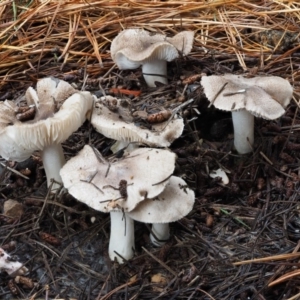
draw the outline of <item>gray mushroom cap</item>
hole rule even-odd
[[[266,77],[259,76],[252,78],[245,78],[240,75],[225,74],[221,76],[215,75],[202,77],[201,83],[207,98],[216,108],[227,111],[237,111],[243,109],[245,109],[254,115],[267,119],[275,119],[283,115],[285,111],[284,107],[289,103],[292,96],[293,90],[288,81],[282,78],[274,76]]]
[[[153,60],[151,59],[171,61],[179,56],[179,50],[183,55],[187,55],[191,51],[193,43],[194,32],[190,31],[183,31],[171,38],[159,33],[154,33],[141,29],[127,29],[120,32],[114,39],[111,44],[111,56],[120,69],[134,69],[139,67],[143,62]]]
[[[224,77],[229,80],[243,84],[247,86],[257,86],[263,89],[267,93],[276,101],[285,108],[289,104],[292,97],[293,92],[293,88],[289,82],[289,81],[285,79],[278,76],[257,76],[249,78],[246,78],[241,75],[225,74]]]
[[[169,177],[173,172],[175,167],[175,154],[167,150],[147,148],[139,148],[124,156],[119,160],[109,163],[98,158],[94,151],[90,146],[86,145],[77,155],[69,160],[60,171],[64,186],[68,189],[69,193],[77,199],[98,211],[107,212],[124,209],[125,212],[130,211],[135,208],[138,203],[142,201],[147,197],[154,197],[160,194],[168,183]],[[123,196],[123,192],[119,189],[121,180],[126,182],[126,190],[127,197]]]
[[[31,155],[33,151],[42,150],[46,146],[53,144],[58,144],[64,141],[75,131],[80,127],[85,120],[92,107],[93,99],[92,95],[88,92],[80,92],[70,88],[67,92],[61,85],[61,80],[57,86],[57,80],[50,78],[45,78],[38,82],[37,88],[37,92],[32,88],[28,89],[25,96],[29,104],[34,104],[36,107],[36,113],[33,120],[25,121],[21,121],[17,119],[16,114],[17,105],[12,101],[8,101],[0,102],[0,153],[2,157],[8,160],[22,161],[26,159]],[[71,94],[67,99],[64,98]]]
[[[134,220],[146,223],[165,223],[174,222],[182,218],[188,214],[192,209],[194,204],[195,198],[194,192],[186,186],[186,182],[182,179],[176,176],[172,176],[169,181],[162,193],[153,199],[148,198],[137,205],[135,209],[127,214]]]

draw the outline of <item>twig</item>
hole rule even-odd
[[[30,178],[26,176],[14,169],[9,167],[5,164],[1,162],[0,163],[1,165],[10,171],[25,179],[29,180]]]
[[[151,257],[167,270],[173,275],[176,277],[178,276],[176,272],[175,272],[168,266],[166,264],[156,257],[151,253],[144,247],[142,245],[142,249]]]
[[[188,105],[194,101],[194,99],[191,99],[178,106],[175,109],[174,108],[170,117],[163,128],[159,131],[157,132],[161,132],[165,130],[165,129],[169,124],[174,117],[178,112],[179,110]]]
[[[254,259],[237,262],[233,263],[233,265],[238,266],[238,265],[242,265],[254,263],[261,263],[265,262],[282,260],[287,259],[291,259],[295,258],[300,257],[300,253],[292,253],[288,254],[283,254],[277,255],[261,258]]]

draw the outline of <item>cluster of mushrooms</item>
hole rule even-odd
[[[0,155],[7,160],[21,161],[26,160],[35,151],[40,150],[49,188],[54,192],[63,185],[72,196],[96,210],[110,213],[111,225],[109,248],[110,258],[121,263],[131,258],[134,254],[134,220],[152,224],[150,239],[157,246],[162,245],[170,236],[169,223],[178,220],[188,214],[192,209],[195,198],[194,192],[187,185],[183,179],[173,175],[176,157],[167,147],[182,134],[184,127],[183,119],[177,114],[171,115],[168,120],[160,123],[152,124],[150,129],[136,126],[128,112],[128,102],[111,96],[97,98],[89,92],[78,91],[65,81],[49,77],[39,80],[35,90],[30,87],[25,94],[27,106],[19,106],[12,101],[0,102]],[[217,108],[232,111],[234,127],[234,146],[239,153],[248,153],[252,148],[254,140],[253,127],[253,114],[268,119],[277,118],[284,113],[284,108],[289,102],[292,96],[292,88],[287,80],[277,77],[265,77],[245,78],[241,76],[227,74],[223,76],[203,76],[201,82],[207,97]],[[167,83],[167,62],[188,54],[192,48],[194,32],[184,31],[170,38],[158,33],[153,33],[140,29],[130,29],[122,31],[111,43],[111,57],[120,69],[132,69],[142,66],[143,76],[148,86],[155,87],[155,82]],[[117,140],[111,151],[116,152],[125,148],[123,157],[106,160],[96,148],[87,145],[74,157],[66,163],[61,143],[80,127],[86,119],[90,120],[95,129],[106,137]]]

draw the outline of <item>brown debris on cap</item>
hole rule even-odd
[[[107,212],[124,209],[125,212],[130,211],[135,208],[138,203],[142,201],[147,197],[154,197],[160,194],[168,183],[169,177],[173,172],[175,167],[175,154],[167,150],[147,148],[139,148],[122,157],[121,159],[110,163],[101,160],[90,146],[86,145],[77,156],[72,158],[65,164],[60,173],[65,187],[75,198],[98,211]]]
[[[167,147],[182,134],[184,127],[183,119],[179,118],[175,116],[166,127],[168,121],[156,124],[152,124],[152,130],[147,129],[136,126],[132,121],[131,116],[127,115],[125,119],[118,111],[119,110],[113,111],[109,110],[103,103],[106,99],[114,98],[110,96],[102,97],[96,101],[92,115],[91,122],[98,132],[109,138],[119,141],[134,142],[138,142],[146,144],[150,146]]]
[[[172,176],[169,181],[164,190],[161,194],[153,199],[148,198],[137,205],[135,209],[127,214],[134,220],[146,223],[165,223],[174,222],[182,218],[188,214],[192,209],[194,204],[195,198],[194,192],[186,186],[186,182],[182,179],[176,176]]]
[[[74,93],[68,89],[67,94],[73,94],[67,99],[61,98],[61,95],[67,95],[62,91],[56,89],[57,85],[57,81],[51,78],[45,78],[39,81],[37,93],[32,87],[27,90],[26,95],[28,102],[36,106],[36,112],[34,118],[28,121],[21,121],[17,118],[16,113],[18,106],[12,101],[7,100],[0,103],[0,153],[2,157],[8,160],[22,161],[26,159],[36,150],[43,150],[44,147],[54,143],[58,144],[66,140],[85,120],[92,107],[93,99],[92,95],[88,92],[80,92],[78,91]],[[50,89],[50,91],[46,90],[46,87]]]

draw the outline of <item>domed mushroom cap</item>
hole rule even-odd
[[[224,76],[219,76],[215,75],[202,77],[201,83],[207,98],[216,108],[227,111],[237,111],[243,109],[245,109],[254,115],[267,119],[275,119],[280,117],[285,112],[284,108],[289,102],[292,96],[292,88],[287,80],[275,76],[265,77],[245,78],[240,75],[225,74]]]
[[[113,112],[104,105],[102,101],[106,99],[116,99],[110,96],[102,97],[96,101],[92,115],[91,122],[98,132],[109,138],[119,141],[136,142],[144,143],[150,146],[167,147],[182,134],[184,127],[183,119],[174,117],[168,125],[164,122],[152,125],[152,130],[147,129],[136,126],[132,121],[132,119],[129,121],[123,118],[118,111]]]
[[[38,92],[31,88],[26,93],[26,97],[30,103],[34,102],[36,106],[36,112],[34,118],[28,121],[21,121],[16,117],[17,105],[12,101],[5,101],[0,103],[0,155],[4,158],[8,160],[22,161],[26,159],[31,155],[33,151],[39,150],[43,150],[45,146],[52,144],[58,144],[64,141],[76,130],[80,127],[85,120],[92,107],[93,101],[93,96],[88,92],[74,92],[67,100],[61,97],[62,94],[69,94],[70,90],[66,93],[65,89],[57,90],[51,83],[56,82],[47,78],[42,80],[38,85]],[[40,95],[42,95],[41,86],[45,87],[48,83],[52,92],[43,89],[45,98]],[[56,87],[60,88],[60,82],[58,86],[55,84]]]
[[[135,209],[127,214],[134,220],[146,223],[165,223],[174,222],[182,218],[188,214],[192,209],[194,204],[195,198],[194,192],[186,186],[186,182],[182,179],[176,176],[172,176],[169,181],[162,193],[153,199],[148,198],[137,205]]]
[[[187,55],[191,51],[193,43],[194,32],[190,31],[184,31],[179,33],[173,37],[169,38],[162,34],[158,33],[152,33],[142,29],[127,29],[120,32],[114,39],[111,44],[111,56],[120,69],[134,69],[139,67],[143,62],[155,59],[162,60],[171,61],[179,56],[179,51],[181,51],[183,55]]]
[[[70,159],[61,170],[60,174],[62,178],[64,186],[68,189],[69,193],[77,199],[98,211],[107,212],[124,209],[125,212],[130,211],[135,208],[138,203],[142,201],[147,197],[153,198],[161,193],[167,184],[169,176],[173,173],[175,166],[175,154],[167,150],[144,148],[137,149],[124,156],[120,159],[110,163],[100,160],[90,146],[86,145],[77,156]]]

